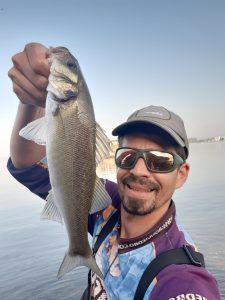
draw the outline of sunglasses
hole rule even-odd
[[[182,158],[178,154],[164,151],[146,149],[146,150],[132,148],[126,147],[121,147],[116,150],[115,157],[115,162],[116,166],[122,169],[131,169],[136,165],[138,158],[143,158],[145,162],[147,169],[152,172],[161,173],[167,173],[171,172],[184,162]]]

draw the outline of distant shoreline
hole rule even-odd
[[[213,138],[200,139],[194,138],[190,138],[188,139],[190,144],[203,143],[221,142],[225,141],[225,137],[211,137]],[[114,157],[114,152],[118,146],[117,141],[118,140],[111,140],[111,146],[113,151],[112,152],[110,156],[110,158]],[[9,152],[8,154],[6,154],[0,155],[0,161],[7,161],[10,156]]]
[[[225,137],[223,137],[217,136],[219,137],[215,137],[203,139],[198,140],[197,138],[192,138],[188,139],[189,141],[189,143],[203,143],[214,142],[218,142],[225,141]]]

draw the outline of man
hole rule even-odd
[[[105,186],[112,199],[112,204],[104,210],[89,216],[89,231],[93,236],[93,247],[97,242],[97,238],[103,227],[108,225],[113,216],[118,215],[109,233],[104,238],[95,252],[96,261],[104,276],[104,283],[97,275],[92,273],[90,277],[90,287],[91,299],[133,299],[142,275],[149,264],[159,255],[169,250],[180,248],[188,244],[194,248],[193,242],[179,228],[176,223],[175,205],[172,199],[173,192],[185,183],[189,172],[189,166],[186,160],[189,153],[188,141],[183,122],[179,116],[162,107],[154,106],[148,106],[137,111],[130,116],[126,122],[113,129],[113,135],[118,136],[119,146],[116,152],[115,159],[117,167],[117,185],[107,180]],[[44,115],[44,110],[49,71],[47,60],[46,48],[39,44],[32,43],[26,46],[23,52],[16,54],[13,58],[14,67],[9,71],[14,90],[21,102],[20,102],[11,140],[11,158],[8,163],[9,170],[16,179],[42,198],[46,198],[50,185],[47,166],[42,159],[45,155],[45,148],[25,140],[18,135],[19,130],[29,122]],[[165,300],[195,300],[213,300],[220,299],[218,288],[216,281],[205,268],[191,264],[171,264],[159,272],[149,284],[144,294],[144,299]]]

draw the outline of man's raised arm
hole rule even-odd
[[[47,92],[45,91],[48,84],[49,68],[47,57],[47,48],[40,44],[36,43],[31,43],[26,45],[23,51],[12,56],[13,66],[9,71],[9,77],[11,78],[13,85],[13,90],[19,99],[20,101],[11,137],[10,148],[10,153],[13,164],[17,168],[24,168],[30,166],[39,161],[45,156],[45,147],[38,145],[31,141],[28,141],[19,136],[19,131],[28,123],[43,116],[45,112],[45,104]]]

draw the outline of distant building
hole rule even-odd
[[[214,137],[215,142],[216,141],[220,141],[224,140],[224,137],[218,136],[219,137]]]

